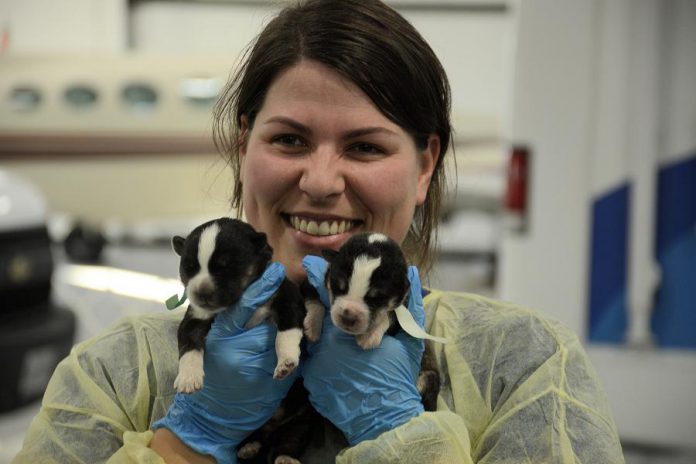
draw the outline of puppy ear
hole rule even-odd
[[[250,239],[255,246],[259,247],[263,247],[267,242],[266,234],[262,232],[257,232],[255,231],[251,234]]]
[[[258,255],[263,257],[267,260],[271,260],[273,255],[273,251],[272,247],[268,243],[266,234],[261,232],[254,232],[250,238],[252,244],[257,251]]]
[[[328,249],[322,249],[321,253],[324,259],[330,263],[331,263],[338,253],[336,250]]]
[[[185,240],[183,237],[179,236],[174,236],[172,239],[172,245],[173,249],[178,256],[182,256],[184,247]]]
[[[254,232],[251,237],[251,241],[254,246],[259,250],[268,251],[272,254],[273,250],[268,243],[266,234],[262,232]]]

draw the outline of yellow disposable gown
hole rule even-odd
[[[451,343],[434,346],[443,381],[437,412],[426,413],[383,435],[339,452],[336,463],[536,463],[623,463],[622,451],[606,397],[578,339],[568,329],[529,310],[470,294],[433,291],[425,298],[426,326],[432,334],[449,338]],[[28,428],[22,450],[13,462],[22,463],[163,463],[149,448],[151,424],[165,414],[174,396],[173,384],[178,364],[176,329],[184,312],[176,312],[130,317],[103,334],[77,345],[56,369],[44,395],[41,410]]]

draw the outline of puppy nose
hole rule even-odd
[[[212,299],[214,295],[213,288],[209,286],[201,286],[195,291],[195,295],[198,300],[204,303],[209,303]]]
[[[340,323],[346,327],[350,327],[354,326],[357,322],[358,318],[355,316],[349,313],[345,313],[340,316]]]
[[[196,291],[201,294],[212,294],[214,289],[212,284],[209,280],[204,280],[197,285]]]
[[[196,298],[202,302],[205,303],[210,302],[208,301],[212,298],[212,294],[211,292],[197,291],[195,294]]]

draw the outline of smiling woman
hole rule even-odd
[[[368,231],[381,231],[400,243],[404,241],[416,208],[424,203],[432,175],[438,160],[440,144],[436,135],[431,136],[425,149],[419,150],[412,136],[385,116],[359,88],[325,65],[309,60],[302,60],[280,74],[268,90],[263,104],[252,126],[247,117],[242,117],[241,132],[244,143],[240,146],[242,201],[247,220],[258,230],[265,231],[279,261],[285,264],[290,278],[300,281],[304,274],[301,265],[302,258],[309,254],[320,254],[322,249],[336,249],[353,233]]]

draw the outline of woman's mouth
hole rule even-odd
[[[328,236],[341,234],[351,230],[362,221],[341,219],[331,220],[319,220],[306,218],[298,216],[287,215],[286,218],[290,225],[295,229],[306,234],[314,236]]]

